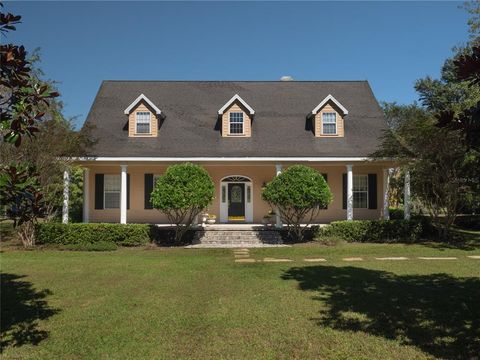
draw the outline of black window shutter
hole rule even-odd
[[[322,173],[323,179],[324,177],[325,183],[326,181],[328,185],[328,175],[326,173]],[[327,205],[323,207],[321,208],[323,209],[328,209],[328,205]]]
[[[377,209],[377,174],[368,174],[368,195],[369,209]]]
[[[95,174],[95,209],[103,209],[104,207],[104,174]]]
[[[150,200],[151,194],[153,190],[153,174],[145,174],[144,177],[144,205],[145,209],[154,209]]]
[[[347,175],[348,174],[344,173],[342,179],[343,177],[343,209],[347,209]]]
[[[127,209],[131,208],[130,207],[130,174],[127,174]]]

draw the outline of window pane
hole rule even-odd
[[[136,132],[139,133],[150,133],[150,112],[137,112],[136,115]]]
[[[104,191],[105,209],[113,209],[120,208],[120,192],[121,184],[120,175],[104,175]]]
[[[112,192],[105,192],[105,208],[108,209],[116,209],[120,208],[120,193]]]
[[[225,203],[226,201],[226,186],[222,186],[222,194],[221,192],[222,203]]]
[[[249,186],[247,186],[246,193],[247,199],[247,203],[250,203],[251,201],[251,187]]]
[[[353,204],[354,208],[367,208],[367,204],[368,194],[367,192],[354,192],[353,195]]]
[[[367,191],[368,189],[368,179],[366,175],[354,175],[353,178],[353,191]]]
[[[104,187],[105,191],[120,191],[121,184],[120,175],[105,175],[104,178]]]
[[[323,124],[323,134],[336,134],[336,124]]]
[[[322,114],[323,134],[336,134],[336,113],[332,112],[333,113],[324,113]]]
[[[325,123],[335,123],[336,121],[336,113],[323,113],[322,115],[324,124]]]
[[[368,175],[353,175],[353,204],[354,208],[368,208]]]
[[[243,134],[243,113],[241,112],[232,112],[228,115],[230,115],[230,134]]]

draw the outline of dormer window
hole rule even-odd
[[[149,112],[143,111],[139,111],[137,112],[136,113],[136,133],[139,134],[150,134],[151,132],[151,113]]]
[[[348,114],[348,110],[337,100],[331,95],[329,95],[321,101],[312,111],[308,118],[312,121],[314,133],[316,137],[345,137],[345,118]]]
[[[143,94],[136,98],[125,110],[123,114],[128,115],[128,129],[130,137],[156,137],[158,134],[159,123],[162,115],[162,111],[149,99]]]
[[[236,94],[218,110],[218,115],[221,122],[221,133],[222,137],[250,137],[252,132],[252,123],[255,112],[252,107],[237,94]]]
[[[327,135],[335,135],[337,134],[336,113],[337,112],[326,112],[322,113],[322,134]]]
[[[240,134],[244,134],[244,113],[242,112],[230,112],[229,115],[229,132],[231,135]]]

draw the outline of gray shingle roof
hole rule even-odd
[[[92,134],[98,142],[88,151],[91,156],[198,157],[216,157],[309,156],[367,156],[375,150],[386,124],[382,113],[368,83],[363,81],[133,81],[103,81],[85,123],[93,126]],[[345,119],[345,138],[316,138],[307,126],[307,115],[330,93],[350,112]],[[166,116],[156,138],[131,138],[124,128],[128,117],[123,112],[141,93],[145,94]],[[217,129],[217,111],[235,94],[239,94],[255,111],[251,138],[223,138]]]

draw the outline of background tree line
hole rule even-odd
[[[2,64],[0,75],[0,104],[1,117],[0,128],[2,140],[0,144],[1,161],[0,176],[0,192],[2,211],[2,216],[12,219],[24,244],[33,245],[33,227],[39,218],[53,219],[59,217],[62,204],[63,180],[63,171],[72,167],[68,157],[82,155],[91,141],[88,129],[75,131],[72,119],[67,119],[62,115],[63,105],[58,98],[59,94],[53,81],[44,79],[44,75],[39,66],[40,54],[38,49],[30,53],[21,45],[8,43],[0,45],[0,60]],[[71,219],[81,219],[82,199],[82,177],[79,169],[72,168],[72,178],[70,191]],[[15,31],[17,25],[21,23],[21,16],[3,12],[0,15],[0,30],[3,37],[7,38],[10,31]]]
[[[445,239],[451,227],[459,213],[478,213],[480,209],[480,18],[480,2],[473,1],[463,5],[472,16],[468,23],[469,27],[470,37],[466,44],[453,49],[454,54],[443,63],[440,79],[434,79],[429,76],[416,81],[415,88],[419,96],[420,102],[409,105],[401,105],[394,103],[384,103],[383,108],[389,128],[384,135],[381,148],[373,155],[379,158],[388,157],[396,159],[403,167],[392,180],[392,194],[403,195],[403,172],[407,170],[411,173],[412,195],[417,212],[427,212],[433,219],[438,228],[440,237]]]

